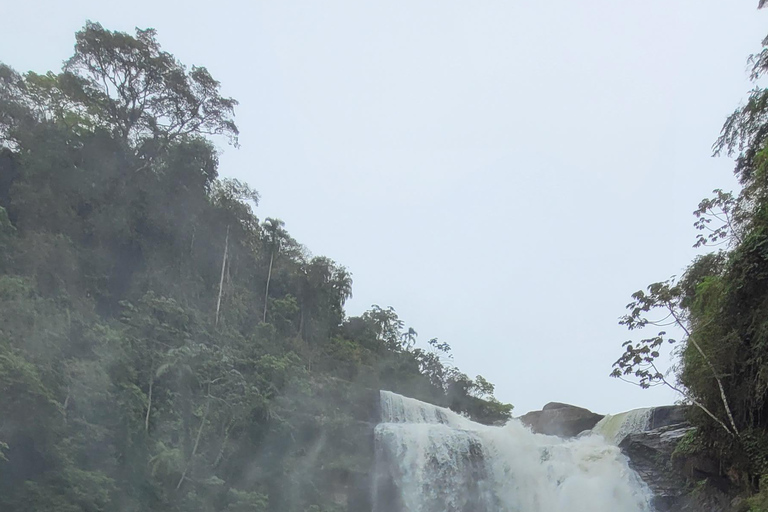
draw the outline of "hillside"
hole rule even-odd
[[[216,142],[237,145],[236,100],[221,96],[219,84],[204,67],[186,67],[159,46],[154,30],[138,30],[135,35],[112,32],[93,22],[76,34],[75,53],[59,72],[21,74],[0,63],[0,484],[1,510],[114,511],[312,511],[353,510],[367,499],[367,472],[371,463],[363,446],[378,389],[387,389],[451,408],[486,424],[509,418],[512,408],[493,399],[493,386],[481,377],[471,379],[451,364],[450,346],[435,339],[422,344],[392,309],[374,306],[360,317],[346,317],[343,306],[352,293],[352,273],[328,257],[316,256],[291,237],[279,219],[256,217],[259,194],[246,184],[219,176]]]

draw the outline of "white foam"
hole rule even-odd
[[[650,492],[628,465],[626,458],[615,445],[598,436],[587,436],[570,440],[535,434],[515,420],[502,427],[490,427],[475,423],[451,411],[388,392],[381,392],[383,421],[376,428],[377,471],[390,480],[401,503],[396,507],[390,498],[374,498],[376,512],[650,512]]]

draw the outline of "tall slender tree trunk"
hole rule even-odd
[[[149,433],[148,432],[150,416],[152,404],[153,383],[154,379],[155,378],[151,377],[149,382],[148,397],[147,410],[145,418],[145,432]]]
[[[675,312],[671,305],[667,304],[667,307],[676,322],[686,333],[688,342],[692,343],[707,365],[711,372],[718,386],[721,400],[725,410],[732,429],[732,432],[735,437],[739,437],[740,434],[735,422],[724,388],[721,378],[710,359],[692,335],[690,331],[683,323],[680,318]]]
[[[274,250],[271,251],[270,258],[267,280],[266,282],[264,303],[263,318],[262,322],[266,322],[267,309],[268,305],[269,287],[270,282],[274,256]]]
[[[210,397],[207,399],[205,411],[200,423],[195,442],[192,452],[186,464],[180,479],[176,487],[177,491],[180,488],[185,479],[191,464],[198,449],[202,431],[206,421],[210,406]]]
[[[740,434],[735,422],[729,403],[727,399],[722,381],[719,375],[711,361],[704,352],[697,342],[689,335],[688,339],[695,347],[700,354],[704,359],[717,383],[719,390],[721,399],[732,429],[735,436],[738,437]]]
[[[215,322],[215,326],[218,326],[221,303],[224,282],[225,272],[228,255],[228,241],[230,229],[228,225],[225,241],[224,255],[223,255],[219,289],[217,302]]]
[[[192,234],[189,251],[190,257],[193,253],[196,239],[196,225],[193,224],[192,230]]]
[[[217,468],[222,461],[223,460],[228,441],[230,436],[231,430],[235,423],[235,418],[233,417],[230,421],[225,429],[225,434],[218,454],[213,464],[213,468]]]
[[[67,423],[68,421],[68,410],[67,412],[69,402],[70,400],[71,393],[70,386],[68,386],[67,389],[67,393],[62,409],[62,413],[64,418],[64,422]]]

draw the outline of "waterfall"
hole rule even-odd
[[[653,408],[641,408],[614,415],[607,415],[595,425],[591,432],[602,435],[605,439],[613,444],[618,445],[627,435],[647,430],[650,424]]]
[[[651,512],[650,493],[627,464],[627,460],[616,446],[596,435],[567,440],[532,433],[515,419],[501,428],[477,424],[452,411],[382,390],[381,395],[381,422],[375,429],[376,464],[374,478],[374,512]]]

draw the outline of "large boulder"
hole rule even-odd
[[[541,411],[532,411],[520,417],[520,421],[535,433],[565,437],[574,437],[586,430],[591,429],[605,416],[591,412],[587,409],[563,403],[552,402],[545,405]]]

